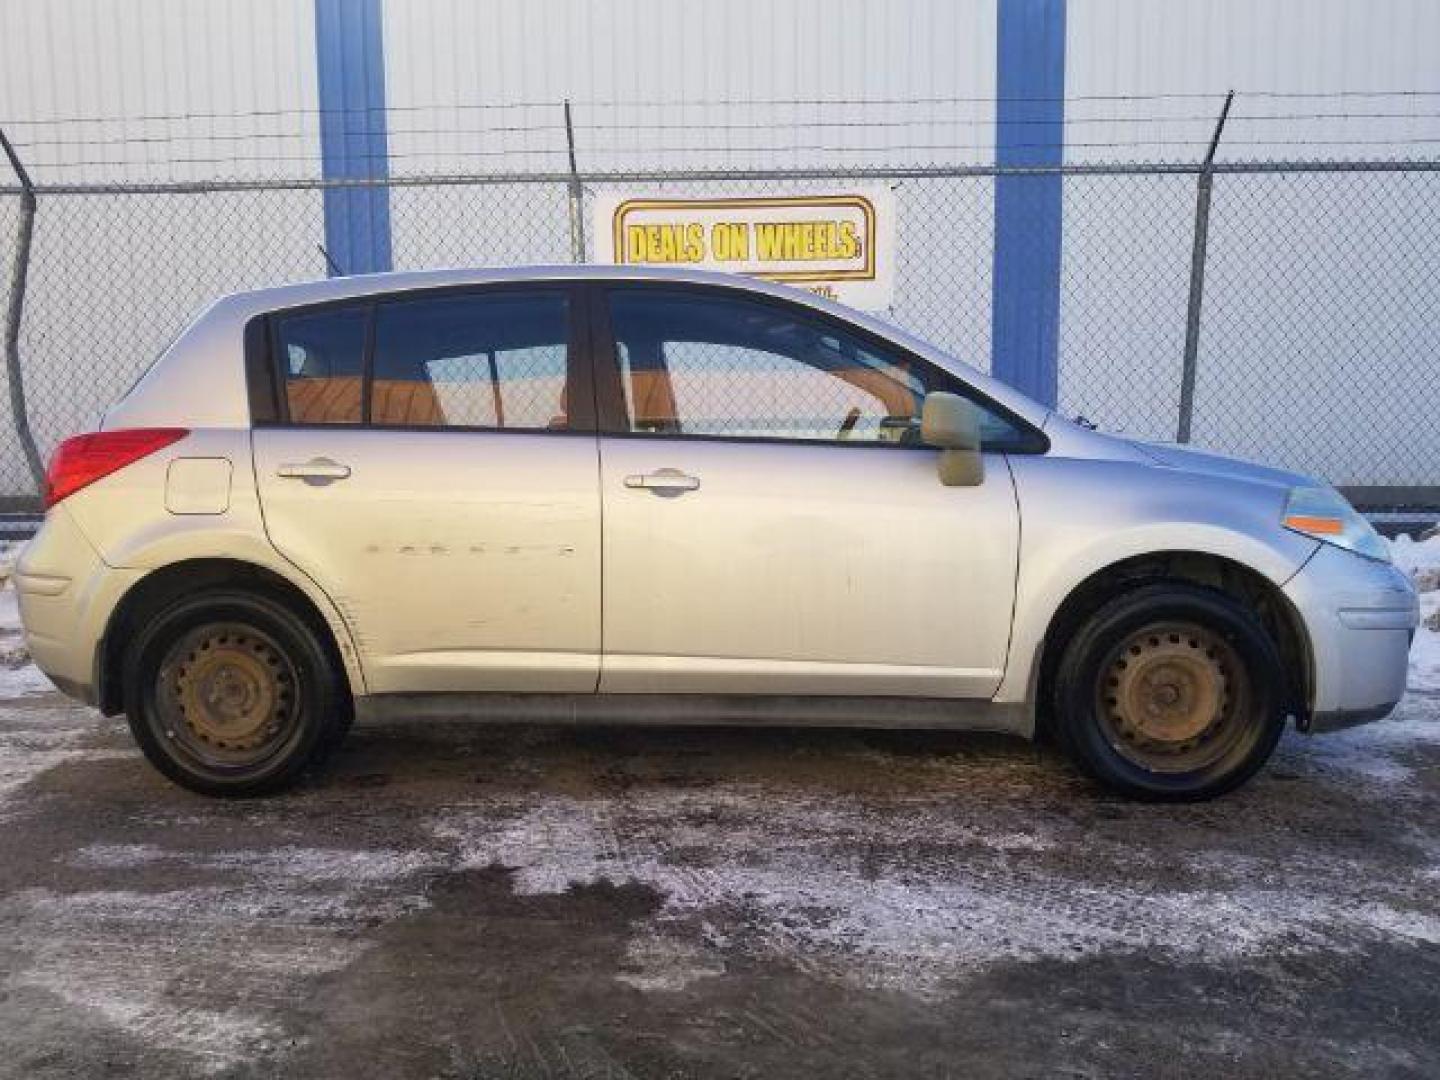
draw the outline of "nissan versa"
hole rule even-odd
[[[1240,784],[1267,760],[1290,717],[1311,733],[1386,716],[1402,694],[1418,602],[1377,535],[1334,489],[1302,475],[1089,431],[883,322],[787,287],[704,272],[573,267],[387,274],[268,289],[222,298],[181,335],[93,432],[63,442],[48,469],[46,520],[16,573],[28,648],[61,690],[127,719],[146,756],[172,780],[203,793],[244,794],[282,787],[333,750],[356,715],[977,728],[1056,737],[1085,771],[1129,795],[1166,799],[1210,797]]]

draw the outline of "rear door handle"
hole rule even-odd
[[[697,490],[701,485],[700,479],[673,468],[663,468],[647,474],[633,474],[625,476],[624,483],[627,488],[648,490],[663,497],[674,497],[689,491]]]
[[[348,478],[351,474],[351,468],[327,458],[319,457],[303,463],[282,463],[277,469],[277,476],[288,479],[299,479],[311,485],[321,485]]]

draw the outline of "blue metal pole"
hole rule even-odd
[[[996,178],[992,295],[992,374],[1051,407],[1057,402],[1063,180],[1059,175],[1001,175]],[[1065,74],[1065,0],[998,0],[996,159],[999,166],[1057,165],[1063,163]]]
[[[315,0],[316,40],[319,95],[322,173],[326,179],[384,178],[389,174],[381,0]],[[326,188],[324,198],[326,248],[334,264],[346,275],[390,270],[391,266],[391,239],[388,189],[383,186]]]

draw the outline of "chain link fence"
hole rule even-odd
[[[1197,215],[1196,191],[1204,166],[1086,166],[1063,169],[1063,242],[1060,275],[1059,407],[1108,428],[1148,439],[1175,439],[1180,425],[1188,339],[1193,360],[1191,442],[1299,470],[1357,490],[1371,505],[1435,506],[1440,485],[1440,163],[1217,164],[1207,222]],[[29,273],[11,361],[23,375],[24,416],[42,458],[67,435],[93,427],[101,413],[208,302],[227,292],[325,276],[323,181],[38,186],[31,248],[18,251],[23,216],[20,186],[0,187],[0,291],[13,299],[14,268],[23,262]],[[897,202],[897,281],[890,319],[984,370],[990,362],[996,168],[928,168],[798,172],[545,174],[391,179],[388,187],[394,268],[573,262],[578,222],[589,223],[595,193],[611,184],[673,194],[777,194],[864,182],[892,186]],[[0,506],[33,507],[38,494],[13,410],[0,412]],[[1208,242],[1196,259],[1197,227]],[[1191,311],[1203,283],[1203,306]]]

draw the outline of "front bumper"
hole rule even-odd
[[[1398,704],[1398,700],[1367,708],[1348,710],[1338,710],[1312,714],[1301,725],[1301,730],[1312,735],[1337,731],[1383,719],[1389,715]]]
[[[1308,635],[1312,662],[1309,714],[1301,727],[1312,732],[1333,730],[1383,718],[1391,712],[1405,692],[1410,644],[1419,621],[1418,599],[1408,577],[1392,565],[1378,562],[1323,544],[1283,590],[1300,615]]]

